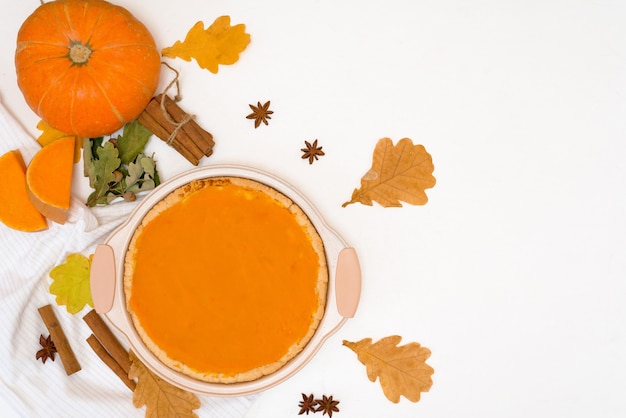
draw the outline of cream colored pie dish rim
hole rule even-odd
[[[265,390],[282,382],[295,374],[307,364],[321,347],[327,338],[334,334],[346,321],[355,314],[360,296],[361,278],[360,266],[355,249],[349,246],[324,220],[308,199],[288,183],[267,172],[237,165],[214,165],[196,168],[180,174],[165,182],[143,198],[129,216],[128,220],[114,231],[105,242],[96,248],[91,269],[91,286],[95,309],[107,319],[124,336],[133,352],[153,373],[172,384],[189,391],[217,396],[240,396]],[[250,381],[230,383],[218,383],[199,380],[168,367],[148,348],[135,328],[130,314],[126,308],[126,297],[124,293],[124,259],[132,237],[145,216],[151,208],[179,187],[196,180],[207,179],[214,177],[237,177],[251,180],[272,188],[286,196],[302,210],[322,239],[328,272],[328,284],[324,314],[311,338],[298,354],[272,373]]]

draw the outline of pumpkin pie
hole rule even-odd
[[[241,177],[214,177],[190,182],[172,192],[149,210],[132,236],[126,253],[124,269],[124,287],[127,309],[140,338],[162,363],[179,372],[202,381],[218,383],[230,383],[251,381],[275,372],[302,351],[314,334],[324,314],[328,281],[328,272],[322,240],[312,223],[300,207],[283,194],[264,184]]]

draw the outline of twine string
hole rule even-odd
[[[171,145],[177,134],[183,127],[187,123],[195,117],[194,115],[186,113],[180,122],[175,121],[170,115],[165,106],[165,100],[169,98],[166,94],[175,84],[177,92],[173,100],[177,102],[181,100],[179,77],[179,72],[168,64],[164,62],[161,63],[175,73],[175,77],[167,86],[163,92],[160,107],[163,114],[168,122],[175,127],[169,137],[165,142],[169,145]]]

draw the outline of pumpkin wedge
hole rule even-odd
[[[13,229],[28,232],[33,232],[47,229],[48,225],[46,220],[41,213],[37,210],[28,197],[26,185],[26,167],[22,156],[19,150],[12,150],[0,156],[0,222]]]
[[[42,215],[54,222],[61,224],[65,223],[70,204],[75,137],[65,137],[52,142],[39,150],[28,165],[26,173],[26,184],[28,196],[33,204]]]

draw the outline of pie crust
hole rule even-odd
[[[311,221],[299,206],[282,193],[262,183],[242,177],[213,177],[189,182],[173,191],[149,210],[131,238],[124,262],[124,289],[127,309],[139,337],[153,354],[168,367],[198,380],[217,383],[231,383],[251,381],[275,372],[301,352],[314,334],[324,314],[328,282],[328,269],[322,240]]]

